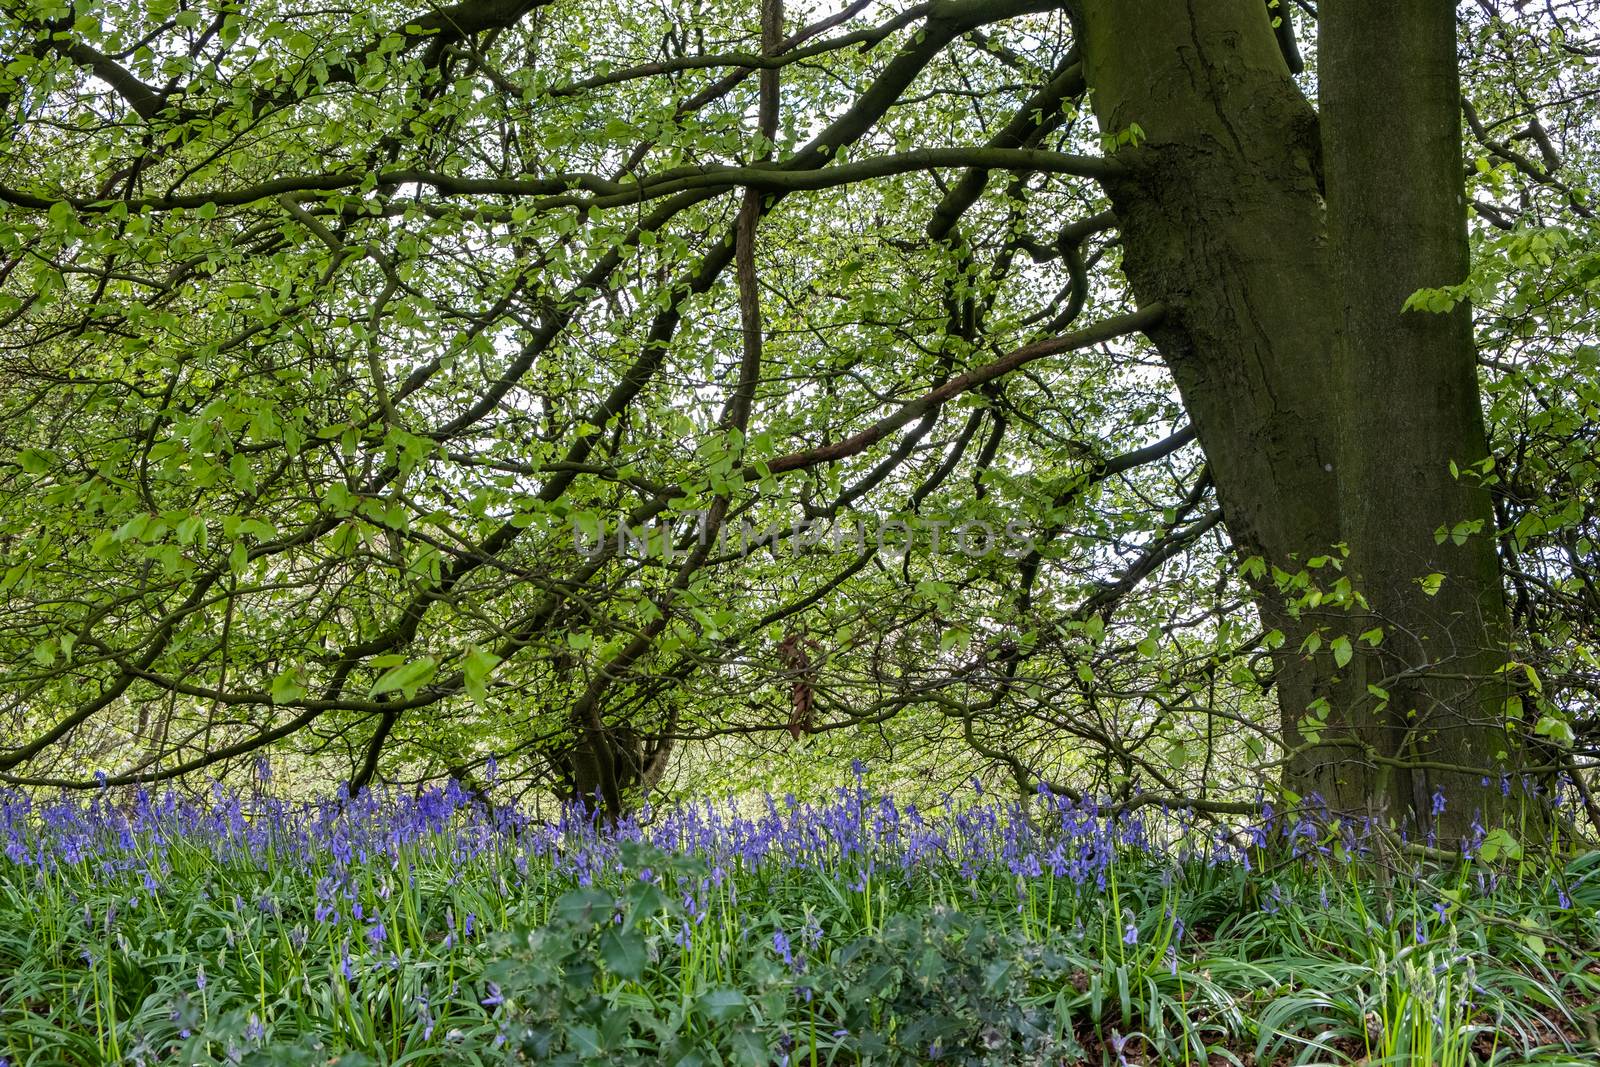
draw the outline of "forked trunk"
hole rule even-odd
[[[1397,53],[1379,60],[1355,47],[1323,63],[1323,93],[1341,102],[1322,123],[1293,80],[1261,0],[1083,0],[1073,5],[1093,104],[1104,135],[1130,134],[1136,144],[1120,151],[1134,173],[1107,185],[1122,231],[1125,273],[1140,303],[1160,302],[1171,311],[1151,335],[1174,377],[1211,467],[1231,537],[1244,554],[1262,557],[1269,570],[1253,580],[1263,621],[1286,635],[1274,658],[1289,790],[1319,796],[1336,810],[1430,820],[1432,786],[1463,794],[1448,810],[1447,835],[1464,834],[1484,775],[1507,749],[1499,694],[1457,682],[1396,683],[1384,705],[1366,687],[1451,655],[1449,671],[1483,675],[1504,658],[1504,610],[1489,531],[1459,547],[1436,547],[1434,530],[1488,515],[1487,496],[1450,476],[1448,463],[1471,464],[1486,456],[1467,312],[1435,317],[1399,309],[1415,288],[1460,280],[1466,269],[1459,141],[1436,56],[1424,72],[1411,70],[1408,37],[1454,27],[1448,13],[1424,26],[1389,19],[1390,3],[1371,0],[1348,33],[1382,39]],[[1347,543],[1356,584],[1386,621],[1382,652],[1338,664],[1333,637],[1354,638],[1374,624],[1358,610],[1296,611],[1271,570],[1292,574]],[[1438,597],[1427,597],[1415,578],[1444,574]],[[1472,764],[1470,798],[1466,772],[1443,774],[1430,763]],[[1330,143],[1329,198],[1323,199],[1323,140]],[[1416,123],[1424,126],[1393,159],[1385,155]],[[1307,711],[1327,723],[1306,744]],[[1324,586],[1338,576],[1330,564],[1313,573]],[[1306,637],[1323,627],[1321,646],[1303,652]],[[1427,159],[1426,178],[1397,196]],[[1453,35],[1446,61],[1454,92]]]

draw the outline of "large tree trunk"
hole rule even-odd
[[[1290,574],[1347,542],[1364,579],[1380,584],[1373,607],[1412,628],[1414,647],[1385,643],[1406,664],[1441,647],[1495,650],[1504,644],[1498,577],[1488,536],[1449,553],[1435,550],[1433,529],[1487,513],[1487,501],[1449,477],[1448,459],[1472,463],[1485,455],[1466,313],[1429,322],[1398,313],[1403,297],[1419,286],[1458,280],[1465,271],[1460,159],[1454,123],[1441,133],[1437,100],[1424,112],[1369,99],[1372,84],[1409,81],[1408,26],[1393,26],[1377,0],[1350,32],[1385,39],[1397,52],[1380,72],[1353,50],[1349,75],[1338,61],[1322,78],[1364,81],[1333,121],[1359,125],[1381,111],[1388,124],[1432,123],[1413,150],[1445,157],[1428,163],[1428,187],[1401,204],[1379,202],[1418,162],[1383,160],[1397,134],[1360,132],[1332,140],[1339,166],[1328,182],[1347,181],[1369,163],[1382,178],[1365,177],[1333,197],[1332,210],[1361,199],[1364,214],[1339,221],[1338,271],[1330,254],[1317,115],[1293,82],[1262,0],[1082,0],[1072,5],[1097,118],[1108,136],[1139,126],[1138,145],[1120,152],[1135,172],[1107,185],[1122,230],[1125,272],[1140,303],[1159,301],[1171,310],[1151,336],[1171,370],[1210,462],[1230,535],[1242,551]],[[1337,667],[1328,642],[1313,654],[1302,653],[1303,639],[1319,626],[1344,634],[1371,625],[1343,611],[1297,612],[1270,572],[1255,581],[1262,619],[1287,637],[1274,658],[1284,744],[1297,753],[1286,767],[1285,784],[1301,795],[1316,793],[1335,810],[1400,815],[1426,808],[1430,772],[1408,772],[1398,764],[1482,733],[1448,729],[1460,705],[1437,689],[1425,708],[1429,734],[1408,729],[1399,700],[1376,710],[1365,688],[1386,667]],[[1407,250],[1406,272],[1395,271],[1391,209],[1433,212],[1411,225],[1443,233],[1437,187],[1453,166],[1449,233]],[[1441,571],[1451,592],[1418,608],[1413,577]],[[1477,741],[1447,749],[1478,766],[1491,767],[1495,752]],[[1300,724],[1311,706],[1326,707],[1327,726],[1306,746]],[[1386,420],[1419,407],[1399,448]],[[1341,370],[1339,352],[1368,344],[1360,369]],[[1409,364],[1403,356],[1413,332],[1433,347]],[[1424,94],[1438,95],[1438,67],[1429,67]],[[1353,282],[1350,299],[1336,296],[1340,280]],[[1341,516],[1362,501],[1353,525]]]
[[[1499,808],[1500,790],[1481,788],[1482,770],[1513,763],[1505,722],[1508,619],[1495,549],[1491,500],[1472,467],[1490,455],[1481,410],[1472,322],[1465,302],[1446,313],[1401,310],[1414,291],[1462,282],[1469,270],[1454,7],[1424,0],[1339,0],[1321,7],[1319,59],[1330,243],[1341,316],[1336,363],[1341,373],[1340,503],[1353,574],[1386,638],[1382,646],[1353,667],[1390,695],[1384,753],[1412,766],[1396,768],[1394,789],[1426,812],[1436,789],[1447,798],[1440,830],[1453,838],[1467,832],[1475,807]],[[1418,581],[1434,574],[1445,576],[1431,596]]]

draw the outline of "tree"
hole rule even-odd
[[[93,785],[91,776],[48,770],[112,763],[111,783],[141,783],[229,765],[272,743],[347,759],[351,780],[470,772],[495,748],[522,772],[617,811],[660,776],[676,745],[730,735],[782,739],[877,723],[904,745],[960,743],[1028,788],[1111,790],[1125,805],[1178,799],[1220,812],[1250,807],[1214,779],[1215,760],[1282,769],[1288,792],[1467,835],[1476,805],[1522,805],[1523,775],[1566,768],[1585,629],[1563,623],[1537,641],[1512,626],[1503,583],[1567,621],[1586,617],[1565,583],[1593,589],[1592,510],[1534,530],[1550,480],[1486,438],[1469,302],[1496,279],[1469,272],[1455,16],[1438,5],[1323,4],[1313,108],[1288,5],[938,0],[883,13],[862,2],[809,22],[775,2],[710,4],[662,15],[627,6],[467,0],[423,14],[395,5],[343,17],[254,3],[217,9],[22,6],[6,15],[8,152],[0,160],[7,414],[5,691],[26,738],[0,752],[5,781]],[[1477,216],[1528,240],[1535,213],[1588,220],[1587,192],[1560,175],[1594,145],[1582,119],[1527,135],[1550,151],[1539,166],[1470,112],[1488,161],[1473,177]],[[1520,57],[1482,85],[1490,105],[1521,69],[1588,63],[1580,22],[1554,11],[1547,41],[1489,7],[1471,31]],[[1538,305],[1552,322],[1590,292],[1582,274]],[[1560,538],[1571,544],[1552,586],[1529,569]],[[1016,551],[951,551],[981,527]],[[1515,363],[1511,397],[1550,387]],[[896,522],[920,545],[901,555],[881,535]],[[1506,774],[1510,801],[1478,782]]]
[[[1473,476],[1488,457],[1468,307],[1435,314],[1407,305],[1412,292],[1463,282],[1468,270],[1453,11],[1444,5],[1326,4],[1320,19],[1320,117],[1295,87],[1286,57],[1254,3],[1150,6],[1106,2],[1081,6],[1086,72],[1103,130],[1143,129],[1133,174],[1107,184],[1127,245],[1125,267],[1139,299],[1168,308],[1152,335],[1177,381],[1216,478],[1230,535],[1275,572],[1291,573],[1347,544],[1347,621],[1308,611],[1265,572],[1256,577],[1263,615],[1288,638],[1279,651],[1279,702],[1286,739],[1315,738],[1289,764],[1288,783],[1298,793],[1318,792],[1341,811],[1426,812],[1436,789],[1467,797],[1486,772],[1520,773],[1525,763],[1504,727],[1506,624],[1487,490]],[[1359,632],[1385,632],[1374,652],[1354,657]],[[1465,835],[1473,810],[1459,803],[1450,826]],[[1328,654],[1306,656],[1306,642],[1326,639]],[[1459,544],[1434,532],[1471,527]]]

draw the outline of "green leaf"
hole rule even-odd
[[[120,526],[112,535],[113,542],[120,543],[139,539],[151,522],[152,516],[146,513],[141,513],[135,515]]]
[[[200,515],[191,515],[179,521],[176,528],[177,536],[180,544],[185,545],[193,544],[198,540],[204,545],[206,525],[204,517]]]
[[[957,626],[952,626],[944,629],[940,636],[939,649],[942,654],[948,652],[959,644],[969,636],[966,630]]]
[[[604,1056],[604,1048],[598,1030],[592,1025],[583,1024],[570,1027],[568,1037],[571,1048],[583,1057],[582,1062],[597,1062]]]
[[[627,908],[625,925],[632,927],[640,921],[657,915],[667,906],[668,901],[661,889],[652,882],[640,879],[632,884],[626,892]]]
[[[1494,862],[1497,858],[1518,859],[1523,855],[1522,848],[1510,831],[1504,828],[1495,828],[1487,834],[1479,849],[1479,857],[1485,862]]]
[[[755,1030],[742,1028],[735,1031],[729,1038],[730,1060],[739,1067],[767,1067],[771,1062],[767,1041]]]
[[[420,687],[433,677],[437,669],[437,659],[427,656],[394,666],[381,675],[369,691],[368,698],[398,691],[407,699],[413,698]]]
[[[553,911],[555,917],[563,923],[580,925],[593,922],[599,914],[609,914],[614,904],[613,896],[605,891],[594,887],[580,887],[567,892],[557,899]]]
[[[487,679],[502,659],[497,655],[473,644],[468,650],[463,665],[463,680],[464,686],[471,700],[481,707],[487,706]]]
[[[1576,741],[1576,734],[1570,723],[1564,717],[1548,714],[1541,716],[1535,725],[1535,734],[1548,737],[1553,741],[1564,746],[1570,746]]]
[[[601,937],[599,951],[602,960],[609,971],[624,980],[636,981],[643,976],[648,962],[648,953],[644,936],[636,931],[610,928]]]
[[[734,988],[720,987],[707,991],[698,998],[698,1005],[701,1011],[715,1023],[726,1024],[745,1015],[750,1003],[746,995]]]
[[[1336,665],[1341,668],[1349,664],[1353,656],[1353,646],[1348,636],[1340,635],[1332,640],[1330,646]]]
[[[1442,573],[1435,572],[1417,580],[1426,595],[1433,596],[1438,593],[1445,579]]]

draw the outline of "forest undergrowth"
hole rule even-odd
[[[260,791],[52,798],[0,794],[0,1061],[9,1067],[99,1064],[424,1064],[569,1063],[784,1064],[1591,1064],[1600,1048],[1600,853],[1485,830],[1459,854],[1302,808],[1219,825],[1187,812],[1041,796],[1024,805],[969,789],[925,810],[877,793],[858,768],[853,781],[810,803],[791,797],[647,810],[609,827],[577,808],[547,822],[510,807],[492,808],[458,788],[294,803]]]

